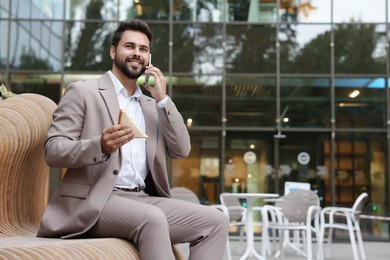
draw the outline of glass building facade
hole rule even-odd
[[[67,84],[71,81],[97,77],[112,67],[109,52],[111,34],[121,20],[140,18],[146,21],[154,33],[153,52],[153,65],[161,69],[167,79],[169,93],[184,117],[191,135],[192,150],[189,158],[169,161],[169,169],[172,185],[188,187],[196,193],[204,204],[217,204],[220,192],[273,192],[283,194],[284,181],[310,182],[313,190],[317,190],[323,205],[350,206],[361,192],[368,192],[370,198],[364,209],[365,215],[388,216],[390,203],[389,184],[390,107],[389,80],[390,0],[203,0],[11,0],[0,0],[0,84],[4,83],[11,92],[18,93],[32,92],[44,95],[58,103]],[[361,219],[364,239],[389,240],[388,221],[373,219]]]

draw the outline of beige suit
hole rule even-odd
[[[106,202],[111,193],[121,166],[121,155],[120,151],[113,153],[107,162],[103,162],[100,139],[102,130],[114,124],[118,124],[119,105],[114,87],[109,75],[107,73],[98,79],[75,83],[69,85],[54,115],[54,121],[49,131],[46,143],[46,160],[49,166],[69,168],[63,180],[44,214],[38,236],[53,237],[73,237],[81,234],[88,230],[96,221],[103,206]],[[170,98],[164,109],[158,109],[155,100],[146,96],[142,96],[140,103],[144,113],[146,133],[149,137],[146,142],[148,163],[152,180],[146,183],[148,194],[160,196],[170,197],[169,182],[166,170],[166,153],[173,158],[187,157],[190,150],[189,136],[182,118]]]
[[[191,259],[222,259],[223,252],[228,232],[228,221],[224,214],[213,208],[177,200],[170,198],[170,189],[166,166],[167,155],[173,158],[184,158],[190,153],[190,141],[188,132],[181,116],[170,98],[167,102],[165,108],[158,108],[155,100],[144,95],[140,98],[140,104],[144,114],[146,133],[149,137],[146,141],[146,149],[149,172],[145,180],[145,192],[126,192],[113,190],[121,165],[121,151],[113,152],[107,162],[103,160],[100,140],[102,131],[108,127],[118,123],[119,105],[114,86],[108,73],[97,79],[73,83],[69,85],[54,114],[54,118],[45,146],[47,164],[52,167],[63,167],[68,169],[62,181],[44,213],[37,236],[69,238],[76,237],[119,237],[137,243],[142,260],[155,259],[174,259],[170,244],[175,243],[190,242]]]

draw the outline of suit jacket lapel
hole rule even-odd
[[[99,91],[104,101],[109,112],[111,118],[112,124],[116,124],[118,123],[119,111],[120,108],[114,85],[107,71],[99,80]]]
[[[140,104],[144,114],[145,122],[145,131],[148,136],[147,140],[146,141],[146,146],[147,154],[149,165],[151,168],[153,166],[153,162],[156,154],[156,147],[158,135],[158,131],[159,125],[154,122],[158,122],[157,114],[156,110],[157,108],[154,99],[151,98],[147,96],[143,95],[140,100]]]

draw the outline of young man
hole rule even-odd
[[[152,40],[152,35],[147,24],[139,20],[132,20],[120,24],[113,36],[110,55],[113,62],[112,69],[97,79],[71,83],[67,88],[54,114],[54,118],[45,144],[46,160],[49,166],[68,168],[59,187],[45,211],[37,236],[69,238],[80,237],[115,237],[132,241],[137,245],[143,260],[174,259],[171,243],[190,242],[190,259],[222,259],[228,233],[228,220],[223,213],[213,208],[170,198],[170,190],[166,166],[166,155],[175,158],[184,158],[190,153],[190,138],[182,117],[166,92],[166,81],[160,70],[152,65],[148,66]],[[140,129],[145,132],[148,138],[136,138],[132,128],[125,124],[118,124],[118,116],[122,107]],[[136,81],[144,73],[154,76],[155,86],[145,86],[153,98],[143,95]]]

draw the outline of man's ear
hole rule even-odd
[[[113,61],[115,57],[116,50],[115,46],[111,45],[110,50],[110,56]]]

